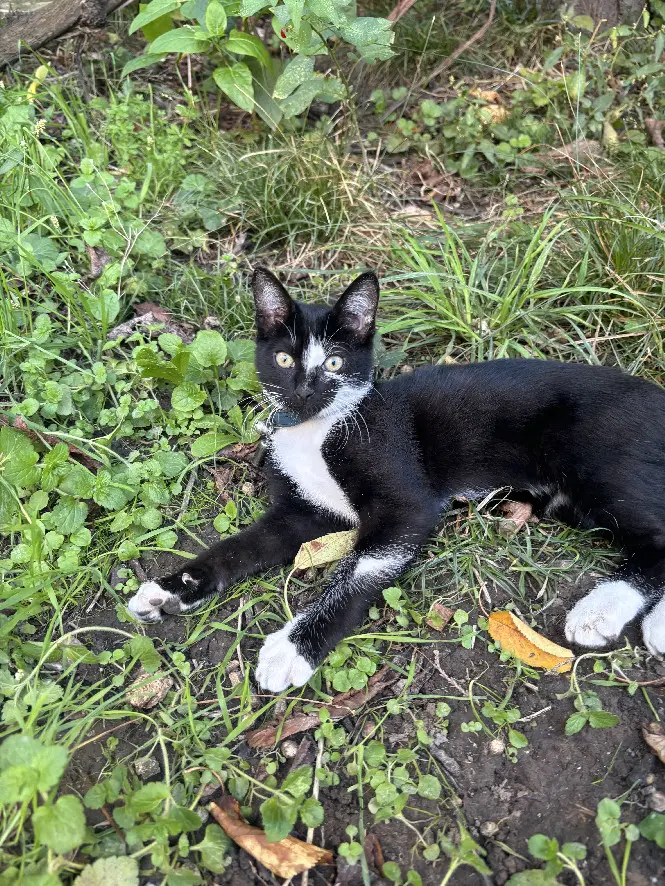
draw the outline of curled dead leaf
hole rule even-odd
[[[533,511],[530,503],[507,501],[502,503],[500,509],[506,519],[505,522],[506,527],[509,528],[511,532],[515,532],[522,528],[531,518]]]
[[[352,530],[333,533],[318,538],[302,544],[294,560],[293,569],[302,570],[335,562],[353,550],[357,539],[357,531]]]
[[[651,749],[658,757],[663,764],[665,764],[665,729],[661,723],[653,722],[642,728],[642,732],[644,739]]]
[[[571,670],[571,661],[574,657],[572,651],[557,645],[539,634],[513,614],[507,611],[497,611],[490,615],[488,629],[491,637],[500,644],[502,649],[508,651],[521,661],[525,662],[531,666],[563,673]]]
[[[151,709],[163,700],[174,684],[173,680],[170,676],[158,673],[150,675],[141,667],[136,678],[132,682],[127,691],[127,699],[132,706],[138,709]]]
[[[330,704],[324,706],[333,720],[343,718],[356,711],[386,688],[399,679],[399,673],[385,665],[369,679],[366,687],[359,690],[351,690],[334,696]],[[249,746],[253,748],[266,748],[274,745],[278,738],[282,740],[292,735],[318,727],[321,721],[318,713],[296,714],[283,721],[259,728],[248,733],[246,739]]]
[[[319,864],[332,864],[333,860],[332,852],[289,836],[277,842],[269,843],[264,831],[248,824],[241,814],[239,804],[232,797],[224,796],[219,805],[211,802],[209,811],[226,834],[246,852],[279,877],[290,878],[306,871]]]

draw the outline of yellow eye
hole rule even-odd
[[[294,364],[294,360],[292,356],[285,352],[276,352],[275,358],[277,365],[282,368],[291,368]]]
[[[330,372],[338,372],[341,368],[343,364],[343,358],[337,355],[333,355],[326,360],[324,364],[325,369]]]

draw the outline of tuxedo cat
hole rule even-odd
[[[470,365],[426,367],[384,382],[373,382],[373,341],[380,284],[372,272],[357,277],[332,308],[295,302],[274,275],[260,268],[253,277],[257,332],[256,368],[266,397],[275,410],[267,443],[267,470],[273,504],[256,524],[223,540],[169,577],[144,583],[129,604],[129,610],[142,621],[157,621],[163,613],[185,613],[244,577],[291,561],[303,542],[334,531],[358,528],[357,548],[339,562],[318,598],[281,629],[267,637],[259,656],[256,678],[262,688],[276,693],[292,685],[303,685],[337,642],[363,621],[372,602],[406,570],[455,496],[481,495],[496,487],[511,487],[515,498],[529,500],[546,515],[582,525],[607,528],[626,553],[626,564],[614,577],[602,581],[571,609],[564,628],[568,641],[595,648],[619,637],[624,626],[641,613],[644,643],[651,653],[665,653],[665,390],[611,368],[533,360],[501,360]]]

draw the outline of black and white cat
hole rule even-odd
[[[375,274],[365,272],[352,283],[332,308],[293,301],[276,277],[261,268],[252,276],[257,328],[256,367],[267,398],[279,412],[269,434],[267,469],[273,503],[259,522],[207,550],[172,576],[144,583],[129,604],[129,610],[142,621],[157,621],[163,613],[185,613],[244,577],[292,560],[302,542],[337,530],[358,527],[356,550],[339,562],[318,599],[277,632],[268,636],[260,652],[256,677],[261,688],[274,692],[305,683],[329,651],[364,618],[372,601],[406,569],[455,497],[508,486],[515,498],[529,500],[549,516],[610,530],[626,553],[626,564],[615,577],[601,582],[571,609],[564,628],[568,641],[595,648],[619,637],[624,626],[641,613],[644,643],[651,653],[665,653],[665,390],[611,368],[533,360],[502,360],[471,365],[426,367],[386,382],[374,383],[372,352],[379,287]]]

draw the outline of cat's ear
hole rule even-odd
[[[335,305],[332,312],[339,324],[361,343],[373,338],[379,294],[379,282],[377,276],[371,272],[365,272],[352,282],[339,299]]]
[[[276,277],[265,268],[259,267],[254,272],[252,278],[252,290],[255,303],[256,323],[259,336],[267,336],[274,335],[290,318],[294,309],[293,301],[284,287]]]

